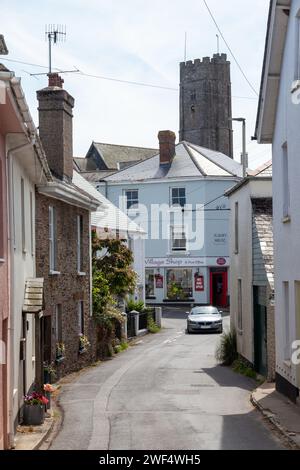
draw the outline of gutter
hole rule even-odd
[[[66,183],[54,182],[50,182],[44,186],[44,184],[36,185],[39,193],[44,195],[50,197],[61,200],[69,204],[73,205],[77,205],[81,207],[92,211],[96,211],[101,204],[99,200],[79,192],[74,186],[74,188],[66,185]]]
[[[247,184],[251,181],[272,181],[272,177],[266,177],[252,176],[248,176],[245,178],[236,185],[225,192],[224,191],[224,195],[228,197],[230,196],[242,187]]]

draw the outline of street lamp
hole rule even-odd
[[[242,141],[243,141],[242,145],[243,145],[242,151],[242,155],[243,175],[244,179],[247,175],[248,160],[248,156],[246,150],[246,119],[244,118],[238,117],[240,118],[230,118],[229,121],[230,121],[242,122]]]

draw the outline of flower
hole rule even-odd
[[[24,403],[27,405],[32,405],[30,406],[37,405],[44,405],[48,404],[49,400],[43,395],[41,393],[33,392],[32,393],[24,396]]]
[[[65,352],[65,347],[64,343],[60,342],[62,343],[56,343],[56,355],[59,356],[63,356]]]
[[[88,349],[91,345],[88,339],[88,337],[82,334],[79,335],[80,349]]]
[[[44,384],[44,387],[43,388],[45,392],[52,393],[55,391],[55,387],[54,387],[50,384]]]
[[[48,374],[54,378],[56,377],[56,370],[53,362],[49,363],[50,362],[44,362],[43,365],[44,371],[48,373]]]

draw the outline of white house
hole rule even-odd
[[[231,325],[237,333],[237,346],[239,354],[255,367],[258,373],[267,376],[270,380],[274,380],[275,351],[274,314],[274,286],[272,208],[272,163],[268,162],[261,168],[244,179],[225,194],[229,197],[230,210],[230,253],[231,265],[230,288],[230,311]]]
[[[78,173],[74,171],[73,181],[75,185],[99,201],[99,209],[91,214],[91,227],[97,231],[98,236],[103,238],[112,237],[118,237],[127,241],[128,247],[132,250],[134,261],[133,267],[137,275],[138,280],[135,295],[134,293],[135,300],[140,300],[145,301],[145,231],[128,217],[128,216],[115,206],[99,192],[84,178]]]
[[[146,233],[145,254],[146,298],[148,303],[156,304],[179,303],[214,304],[224,308],[228,305],[228,280],[230,263],[228,242],[229,212],[228,201],[223,193],[242,178],[242,166],[224,154],[184,142],[175,143],[176,135],[170,131],[161,131],[159,135],[160,152],[153,156],[105,178],[103,183],[99,182],[97,186],[115,206],[119,206],[131,218],[143,227]]]
[[[270,5],[266,43],[256,130],[257,142],[272,144],[273,150],[273,182],[274,192],[273,196],[274,218],[275,288],[276,297],[275,304],[276,352],[276,382],[277,390],[283,393],[295,402],[299,398],[300,375],[299,354],[297,358],[295,341],[300,341],[300,194],[299,190],[300,176],[300,163],[299,159],[300,137],[300,0],[271,0]]]

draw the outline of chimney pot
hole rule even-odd
[[[160,165],[171,164],[173,159],[175,155],[175,145],[176,137],[175,133],[169,130],[165,130],[167,131],[160,131],[158,134],[160,153]]]
[[[64,81],[60,76],[58,73],[49,73],[48,76],[48,86],[51,87],[56,87],[63,88],[63,85]]]

